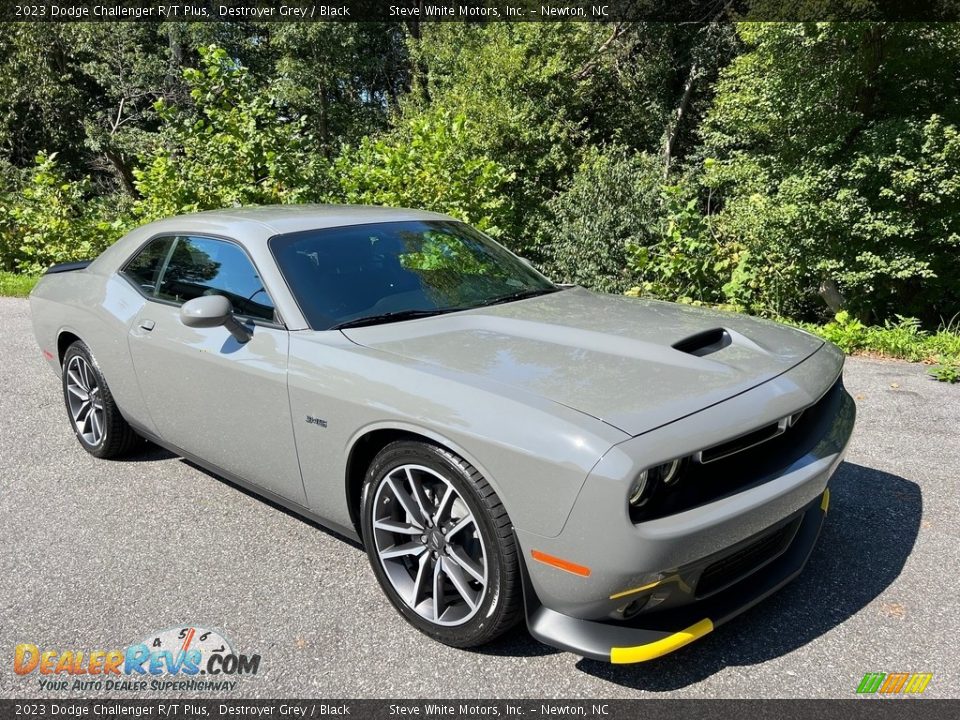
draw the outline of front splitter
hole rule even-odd
[[[803,511],[803,518],[791,545],[775,561],[711,597],[674,609],[639,615],[632,620],[623,622],[584,620],[559,613],[541,605],[528,581],[524,583],[527,625],[531,634],[545,644],[592,659],[619,664],[643,662],[668,654],[704,636],[717,627],[749,609],[793,580],[804,568],[816,543],[829,505],[829,490],[825,490],[823,494]]]

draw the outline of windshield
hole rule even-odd
[[[270,248],[310,327],[321,330],[350,325],[372,324],[472,308],[558,290],[553,283],[491,239],[465,224],[453,221],[404,221],[314,230],[275,236],[270,241]]]

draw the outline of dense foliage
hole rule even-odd
[[[545,217],[539,222],[537,240],[544,263],[558,276],[565,280],[611,292],[623,292],[631,287],[635,279],[627,260],[632,248],[650,246],[659,236],[661,211],[658,193],[662,180],[662,169],[657,158],[618,145],[603,149],[589,149],[573,175],[570,184],[546,203]]]
[[[53,263],[93,258],[125,233],[125,208],[130,204],[115,195],[92,195],[89,176],[74,180],[66,178],[55,156],[40,154],[20,185],[0,207],[0,253],[7,263],[26,273],[39,273]]]
[[[746,49],[724,72],[704,127],[705,152],[713,159],[702,178],[723,203],[713,220],[721,244],[739,254],[740,277],[724,290],[730,299],[755,309],[794,315],[811,313],[817,305],[816,297],[823,284],[836,285],[852,312],[862,317],[890,318],[893,313],[946,318],[957,311],[960,298],[960,106],[955,102],[960,85],[960,35],[956,26],[840,24],[834,25],[759,25],[740,28]]]
[[[141,166],[133,171],[138,198],[135,203],[136,214],[147,221],[179,213],[232,206],[294,202],[309,198],[314,191],[320,159],[311,152],[311,137],[307,134],[305,116],[292,121],[283,117],[281,109],[268,97],[256,90],[249,72],[237,66],[223,49],[200,47],[201,69],[184,69],[183,76],[194,104],[186,110],[161,99],[154,105],[161,129],[142,155]]]
[[[510,195],[504,188],[514,177],[498,163],[479,153],[469,152],[470,130],[466,116],[440,112],[418,114],[392,132],[375,138],[365,137],[356,148],[346,146],[331,168],[331,189],[326,199],[338,202],[418,208],[448,213],[496,236],[502,233],[501,221],[509,213]]]
[[[933,330],[960,312],[960,30],[952,24],[811,23],[667,25],[571,23],[419,24],[104,23],[48,25],[0,24],[0,271],[36,272],[50,263],[94,255],[132,226],[165,215],[225,206],[271,203],[346,202],[412,206],[444,211],[475,224],[533,260],[555,278],[605,290],[724,305],[796,320],[826,320],[843,310],[846,323],[902,329],[904,315]]]

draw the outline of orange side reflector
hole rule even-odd
[[[542,552],[537,550],[532,550],[531,554],[533,559],[543,563],[583,577],[588,577],[591,573],[590,568]]]

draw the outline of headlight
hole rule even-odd
[[[636,507],[642,506],[648,498],[644,498],[644,492],[646,488],[649,474],[649,471],[645,469],[637,476],[632,485],[628,497],[630,505]]]
[[[668,490],[675,487],[683,473],[684,460],[679,458],[641,471],[631,485],[628,494],[629,505],[634,508],[643,507],[661,488]]]
[[[669,463],[666,463],[655,468],[659,475],[660,481],[666,486],[671,486],[676,483],[680,476],[681,459],[676,459]]]

